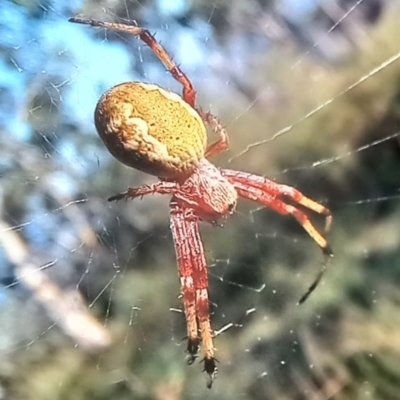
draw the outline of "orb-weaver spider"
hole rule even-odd
[[[217,370],[213,342],[213,331],[210,324],[208,289],[208,271],[203,246],[199,231],[199,221],[214,223],[234,212],[238,197],[247,198],[272,209],[281,214],[294,216],[327,256],[331,256],[332,252],[327,240],[314,226],[307,215],[300,209],[284,201],[285,197],[300,205],[326,217],[326,231],[330,227],[332,218],[329,210],[324,206],[305,196],[294,188],[276,183],[263,177],[244,172],[217,168],[208,159],[227,149],[229,142],[228,133],[221,125],[215,116],[196,107],[196,93],[192,84],[186,75],[173,61],[166,51],[147,30],[136,26],[72,17],[69,21],[127,32],[136,35],[149,46],[168,69],[172,75],[183,87],[182,97],[154,84],[135,82],[122,83],[110,89],[100,98],[95,111],[95,125],[100,136],[112,155],[128,166],[158,177],[159,181],[154,184],[133,188],[109,198],[109,202],[125,198],[133,198],[155,193],[171,195],[170,208],[171,227],[177,258],[187,327],[189,364],[195,360],[201,341],[204,355],[204,369],[210,377],[208,384],[210,388]],[[219,139],[207,146],[207,134],[205,124],[211,127]],[[323,270],[300,301],[304,301],[315,288],[322,276]]]

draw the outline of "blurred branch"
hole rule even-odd
[[[16,278],[19,282],[31,291],[34,297],[45,309],[52,320],[62,329],[64,333],[72,338],[79,345],[86,350],[93,351],[103,348],[111,344],[111,337],[109,331],[104,327],[93,317],[89,314],[87,306],[77,290],[66,290],[61,288],[43,272],[45,267],[38,268],[29,261],[29,257],[26,245],[16,231],[3,221],[0,221],[0,241],[9,260],[14,265]]]

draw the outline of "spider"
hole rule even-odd
[[[178,265],[187,329],[187,340],[188,364],[194,363],[202,341],[204,368],[209,377],[207,386],[210,388],[217,371],[212,327],[210,322],[207,265],[198,222],[203,221],[213,224],[233,213],[239,196],[261,204],[283,215],[292,215],[302,226],[327,256],[332,256],[332,251],[325,237],[317,230],[303,210],[285,202],[285,198],[294,203],[326,217],[325,230],[329,229],[332,219],[330,210],[293,188],[250,173],[218,168],[208,160],[228,148],[229,140],[227,132],[215,116],[196,107],[196,92],[190,80],[148,30],[132,25],[112,23],[76,17],[69,20],[72,22],[126,32],[136,35],[149,46],[173,76],[183,87],[182,97],[154,84],[138,82],[127,82],[115,86],[102,95],[96,107],[94,115],[95,125],[99,135],[112,155],[125,165],[160,178],[157,183],[133,188],[109,198],[109,201],[140,197],[150,194],[166,194],[172,196],[170,203],[170,223]],[[300,301],[304,301],[317,285],[324,271],[325,266]],[[207,124],[218,137],[217,141],[207,146]]]

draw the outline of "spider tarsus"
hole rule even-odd
[[[91,22],[91,20],[89,19],[85,19],[81,17],[72,17],[68,19],[68,22],[70,22],[84,24],[90,24]]]
[[[190,339],[188,340],[187,351],[189,354],[187,357],[187,363],[188,365],[192,365],[198,356],[197,355],[199,348],[199,339]]]
[[[297,304],[298,305],[300,305],[304,303],[315,289],[317,285],[311,285],[309,289],[307,291],[300,299]]]
[[[333,252],[330,246],[328,244],[326,247],[322,249],[325,257],[325,262],[323,265],[321,270],[316,277],[314,281],[310,286],[306,292],[300,299],[296,305],[300,305],[304,303],[316,288],[320,282],[327,269],[327,265],[329,261],[329,259],[333,257]]]
[[[125,193],[120,193],[116,195],[112,196],[107,199],[108,202],[118,201],[126,197],[127,196],[127,192],[123,192]]]
[[[327,257],[332,258],[333,256],[333,251],[330,245],[327,244],[323,249],[322,247],[323,254]]]
[[[90,25],[96,27],[107,27],[106,23],[102,21],[96,20],[89,18],[76,17],[72,17],[67,20],[70,22],[87,25]]]
[[[108,198],[107,201],[111,202],[114,201],[118,201],[124,198],[127,200],[130,199],[132,199],[138,196],[142,196],[140,197],[143,198],[143,194],[138,194],[136,188],[128,188],[128,190],[124,192],[117,194]]]
[[[326,271],[326,266],[325,264],[322,268],[322,269],[318,274],[314,281],[310,286],[306,292],[300,299],[297,304],[298,305],[300,305],[304,303],[316,288],[317,287]]]
[[[216,377],[218,371],[216,365],[216,361],[217,361],[214,357],[210,358],[205,357],[202,361],[204,362],[204,367],[203,372],[206,372],[209,376],[208,380],[207,381],[207,389],[211,389],[213,382]]]
[[[214,377],[209,377],[209,379],[207,381],[207,388],[210,389],[212,388],[213,381]]]

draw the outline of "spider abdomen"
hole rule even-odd
[[[197,112],[178,95],[156,85],[137,82],[127,82],[113,87],[100,98],[95,111],[95,124],[98,132],[108,149],[118,160],[131,167],[162,178],[175,179],[189,175],[204,156],[207,140],[207,134],[203,121]]]

